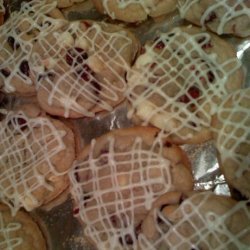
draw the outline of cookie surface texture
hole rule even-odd
[[[45,240],[43,235],[39,227],[32,217],[26,213],[22,211],[20,211],[13,217],[8,207],[0,203],[0,249],[31,250],[46,250],[47,248]]]
[[[134,128],[115,130],[92,141],[90,145],[82,151],[70,173],[71,187],[71,192],[75,200],[76,210],[79,217],[86,226],[84,231],[86,236],[100,249],[137,249],[138,242],[137,241],[141,223],[147,213],[150,209],[153,202],[158,196],[169,191],[176,190],[187,191],[193,189],[193,180],[188,158],[184,152],[177,146],[158,136],[159,130],[154,128],[146,127],[136,127]]]
[[[191,22],[204,28],[206,28],[220,35],[225,34],[230,34],[241,37],[246,37],[250,35],[250,4],[249,0],[203,0],[199,1],[195,0],[179,0],[179,8],[181,17],[186,19]]]
[[[236,57],[236,53],[229,43],[210,33],[204,32],[197,28],[189,26],[185,27],[175,28],[168,33],[161,33],[156,39],[145,44],[143,52],[137,59],[134,65],[127,75],[128,83],[128,90],[126,96],[130,103],[131,107],[128,114],[129,118],[136,118],[145,124],[151,124],[166,131],[176,142],[183,143],[200,143],[205,141],[211,137],[210,126],[212,113],[225,95],[240,88],[243,81],[243,74],[240,63]]]
[[[213,119],[212,125],[214,138],[216,147],[219,153],[220,165],[222,171],[228,181],[229,185],[240,191],[242,195],[250,198],[250,189],[249,185],[250,177],[250,112],[249,114],[250,106],[250,89],[242,89],[228,96],[217,110],[218,111]]]
[[[58,30],[38,41],[35,46],[32,54],[38,92],[38,99],[41,106],[50,114],[73,118],[84,117],[93,117],[98,111],[110,111],[124,99],[124,94],[126,87],[125,74],[130,67],[130,65],[136,54],[139,46],[137,39],[128,31],[116,25],[89,21],[77,21],[66,25]]]
[[[45,117],[30,118],[21,111],[8,113],[6,118],[0,122],[0,150],[1,154],[0,167],[0,199],[10,207],[13,215],[22,207],[29,211],[51,201],[64,191],[68,186],[68,179],[66,173],[71,166],[75,157],[74,138],[72,131],[59,121]]]

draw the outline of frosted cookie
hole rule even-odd
[[[46,250],[47,248],[45,240],[43,235],[38,225],[31,216],[24,212],[20,211],[13,217],[10,212],[9,208],[1,204],[0,205],[0,249],[4,249],[27,250]]]
[[[92,0],[97,10],[102,13],[109,15],[113,19],[121,20],[127,22],[140,22],[145,20],[149,17],[157,17],[173,12],[177,7],[177,0]]]
[[[67,188],[69,183],[67,173],[75,158],[75,146],[73,132],[61,122],[51,118],[40,116],[39,109],[34,109],[26,105],[26,109],[29,110],[28,115],[22,111],[14,112],[9,112],[5,118],[0,123],[0,200],[11,208],[13,215],[22,207],[29,211],[49,203],[61,194]]]
[[[165,193],[174,190],[188,191],[193,189],[193,180],[189,163],[187,156],[180,148],[161,136],[158,129],[147,127],[135,127],[133,128],[115,130],[98,138],[92,140],[90,145],[85,148],[77,159],[69,174],[71,183],[71,192],[75,202],[75,214],[79,216],[81,220],[86,226],[84,231],[86,236],[100,249],[136,249],[138,236],[141,224],[155,199]]]
[[[204,28],[206,28],[220,35],[225,34],[232,34],[236,36],[242,37],[246,37],[250,35],[250,4],[249,0],[203,0],[199,1],[195,0],[179,0],[179,9],[181,17],[186,19],[191,22]]]
[[[125,75],[131,64],[138,50],[139,45],[137,40],[133,34],[117,25],[107,24],[103,22],[81,21],[77,21],[66,25],[54,32],[38,40],[33,49],[32,55],[32,59],[38,94],[38,100],[42,108],[51,114],[61,116],[73,118],[84,117],[93,117],[97,111],[110,111],[118,104],[124,100],[124,94],[126,87]]]
[[[140,236],[140,249],[148,249],[152,250],[165,249],[174,249],[178,250],[195,249],[209,250],[212,249],[229,249],[233,250],[244,249],[248,249],[250,242],[250,211],[249,202],[245,201],[238,202],[226,196],[218,196],[210,192],[205,192],[201,193],[196,193],[186,198],[179,193],[172,193],[159,198],[154,204],[152,209],[142,224],[142,233]]]
[[[44,1],[33,0],[32,2],[22,4],[20,11],[11,13],[10,17],[0,29],[0,85],[3,85],[1,91],[8,93],[20,95],[31,95],[35,94],[35,85],[31,78],[30,65],[29,59],[33,44],[39,37],[52,32],[52,29],[59,26],[66,21],[52,18],[57,16],[57,12],[55,8],[55,2],[48,4]]]
[[[131,109],[128,114],[128,118],[136,118],[136,120],[143,121],[143,125],[151,124],[163,130],[174,140],[179,143],[199,143],[211,138],[210,125],[213,108],[217,106],[223,96],[241,87],[243,80],[243,73],[235,51],[231,45],[217,36],[206,32],[202,32],[199,28],[189,26],[185,27],[175,28],[168,33],[162,33],[154,40],[146,43],[141,55],[137,59],[133,67],[127,75],[128,83],[127,97],[131,105]]]
[[[219,153],[220,163],[221,170],[222,170],[229,185],[241,192],[241,194],[249,198],[250,198],[250,185],[249,187],[250,179],[250,110],[250,89],[243,89],[228,96],[217,109],[217,112],[213,119],[212,125],[214,138],[216,147]]]

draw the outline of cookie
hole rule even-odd
[[[250,35],[250,4],[249,0],[203,0],[199,1],[195,0],[179,0],[179,9],[181,17],[193,23],[202,27],[210,30],[220,35],[225,34],[230,34],[241,37],[246,37]]]
[[[20,95],[34,95],[36,92],[34,83],[31,78],[30,65],[29,59],[33,44],[39,37],[47,34],[53,31],[53,28],[60,26],[65,21],[52,18],[53,17],[59,17],[55,8],[55,2],[48,4],[44,1],[38,1],[34,0],[30,2],[22,4],[20,11],[11,13],[10,17],[0,29],[0,86],[3,85],[1,89],[4,93]]]
[[[158,129],[150,127],[133,127],[131,128],[114,130],[98,138],[91,141],[91,144],[84,149],[77,159],[69,174],[71,183],[71,192],[74,199],[76,208],[74,212],[86,226],[84,231],[86,237],[92,241],[99,249],[108,249],[112,246],[113,249],[136,249],[138,236],[141,224],[155,199],[164,193],[175,190],[187,191],[193,189],[193,179],[188,158],[181,148],[173,144],[165,138],[162,137]]]
[[[61,122],[51,118],[40,116],[39,109],[34,109],[30,106],[24,105],[29,110],[28,115],[22,111],[8,112],[7,116],[0,123],[0,151],[1,155],[0,164],[0,200],[9,206],[14,214],[22,207],[29,211],[41,206],[49,203],[61,194],[68,186],[69,182],[67,172],[71,166],[75,158],[75,146],[74,137],[72,131]]]
[[[24,212],[20,211],[13,217],[8,207],[0,203],[0,248],[3,249],[27,250],[46,250],[47,248],[46,242],[38,224],[34,220],[31,216]]]
[[[250,88],[246,89],[243,89],[229,95],[217,109],[217,112],[213,118],[212,124],[214,141],[219,154],[220,162],[220,167],[229,185],[239,191],[244,196],[250,198],[250,188],[249,184],[250,180],[250,112],[249,114],[250,106]]]
[[[194,193],[185,197],[180,193],[174,192],[159,198],[155,203],[152,209],[142,224],[142,233],[140,239],[140,243],[141,249],[174,249],[178,250],[195,249],[201,249],[205,250],[214,249],[230,249],[234,250],[243,249],[248,249],[250,242],[250,209],[248,201],[237,202],[229,197],[216,195],[211,192]]]
[[[138,41],[133,34],[117,25],[113,25],[102,22],[84,21],[77,21],[66,25],[54,32],[38,40],[33,49],[32,56],[32,60],[34,67],[34,75],[37,87],[37,94],[38,100],[42,108],[50,114],[72,118],[85,117],[94,117],[97,112],[104,111],[110,111],[117,105],[125,99],[124,94],[126,87],[125,75],[137,52],[139,47]]]
[[[192,26],[175,28],[168,33],[162,33],[154,40],[146,43],[141,55],[137,59],[134,65],[127,75],[128,85],[128,89],[126,95],[131,107],[127,117],[135,119],[138,122],[142,121],[143,125],[151,124],[165,131],[174,140],[178,143],[201,143],[211,138],[210,124],[211,122],[211,115],[218,104],[225,95],[240,88],[243,81],[243,72],[235,51],[229,43],[221,39],[216,35],[201,31],[200,29]]]
[[[100,13],[106,14],[113,19],[115,19],[127,22],[140,22],[145,20],[149,17],[157,17],[168,14],[172,12],[177,9],[177,0],[154,0],[150,1],[138,0],[92,0],[92,1],[96,8]]]

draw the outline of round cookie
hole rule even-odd
[[[110,111],[124,99],[124,94],[126,87],[125,75],[137,52],[139,47],[138,41],[132,33],[116,25],[113,25],[102,22],[84,21],[77,21],[66,25],[37,41],[33,48],[32,59],[37,88],[37,96],[41,107],[49,113],[55,115],[73,118],[84,117],[93,117],[98,111]]]
[[[151,124],[165,131],[176,143],[201,143],[211,138],[210,124],[211,122],[211,115],[218,104],[225,95],[240,88],[243,81],[243,72],[235,51],[229,43],[221,39],[216,35],[201,31],[200,29],[192,26],[175,28],[168,33],[162,33],[154,40],[147,43],[127,76],[128,84],[128,89],[126,95],[131,107],[127,117],[133,118],[138,122],[142,121],[144,125]]]
[[[0,164],[0,200],[9,206],[14,214],[22,207],[29,211],[41,206],[49,203],[57,197],[68,187],[69,183],[67,172],[71,166],[75,158],[75,147],[74,136],[71,130],[60,121],[50,118],[41,116],[39,110],[25,104],[25,109],[29,110],[28,115],[22,111],[8,112],[7,116],[0,123],[0,151],[1,155]]]
[[[195,0],[179,0],[179,9],[181,17],[195,24],[208,29],[220,35],[225,34],[230,34],[241,37],[246,37],[250,35],[250,4],[249,0],[203,0],[199,1]]]
[[[153,17],[157,17],[173,12],[177,7],[177,0],[119,0],[92,0],[97,10],[102,13],[109,15],[113,19],[115,19],[127,22],[140,22],[146,20],[148,16]]]
[[[250,143],[250,88],[246,89],[242,89],[228,96],[218,108],[212,122],[213,137],[215,142],[215,145],[218,151],[220,160],[220,167],[229,185],[239,191],[243,195],[250,198]]]
[[[33,1],[22,4],[20,11],[11,13],[9,18],[0,30],[0,86],[3,85],[1,91],[8,93],[20,95],[34,95],[36,92],[34,83],[31,78],[31,67],[29,59],[33,44],[39,37],[47,34],[53,30],[53,28],[60,26],[67,21],[60,19],[54,19],[55,17],[62,18],[62,17],[55,7],[55,3],[48,3],[44,0],[42,1]]]
[[[154,203],[153,208],[143,222],[142,227],[142,233],[140,239],[140,243],[141,249],[149,249],[153,250],[164,249],[174,249],[178,250],[195,249],[209,250],[210,249],[228,249],[232,250],[243,249],[247,249],[250,243],[250,208],[247,201],[237,202],[229,197],[216,195],[211,192],[203,192],[190,194],[186,197],[180,193],[174,192],[161,197]]]
[[[0,249],[4,249],[27,250],[47,250],[46,242],[42,233],[38,225],[31,216],[26,213],[22,211],[16,212],[18,213],[13,217],[8,207],[0,204]]]
[[[188,158],[181,148],[173,144],[166,138],[164,138],[158,129],[150,127],[134,127],[132,128],[114,130],[98,138],[91,141],[91,144],[84,149],[77,159],[69,174],[71,183],[71,192],[75,202],[75,214],[79,216],[81,220],[86,226],[84,231],[86,237],[92,241],[99,249],[108,249],[112,246],[113,249],[136,249],[138,236],[141,224],[155,199],[164,193],[175,190],[180,190],[184,192],[193,189],[193,179]]]

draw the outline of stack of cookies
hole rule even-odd
[[[250,27],[250,2],[242,0],[179,1],[168,0],[33,0],[22,3],[19,10],[11,12],[8,18],[4,18],[9,6],[6,2],[0,2],[0,137],[0,249],[53,249],[57,247],[49,244],[50,236],[43,224],[35,215],[37,210],[56,207],[69,194],[67,202],[71,202],[74,208],[71,212],[79,221],[83,230],[82,238],[86,238],[95,249],[126,249],[130,250],[149,249],[174,249],[178,250],[195,249],[249,249],[250,238],[250,90],[246,80],[246,73],[237,53],[236,46],[230,41],[237,39],[249,45]],[[206,189],[198,191],[195,184],[194,169],[190,157],[184,149],[184,145],[201,145],[210,140],[216,148],[219,167],[231,192],[221,195]],[[104,119],[121,106],[125,107],[123,114],[129,122],[125,126],[118,116],[118,124],[114,130],[114,119],[109,119],[110,126],[104,133],[94,132],[89,142],[83,139],[82,122],[89,124],[96,119],[105,126]],[[143,43],[134,30],[145,22],[153,23],[161,19],[164,25],[173,17],[179,17],[178,25],[163,32],[157,32]],[[87,5],[93,7],[99,18],[69,21],[64,13],[67,8],[80,9]]]

